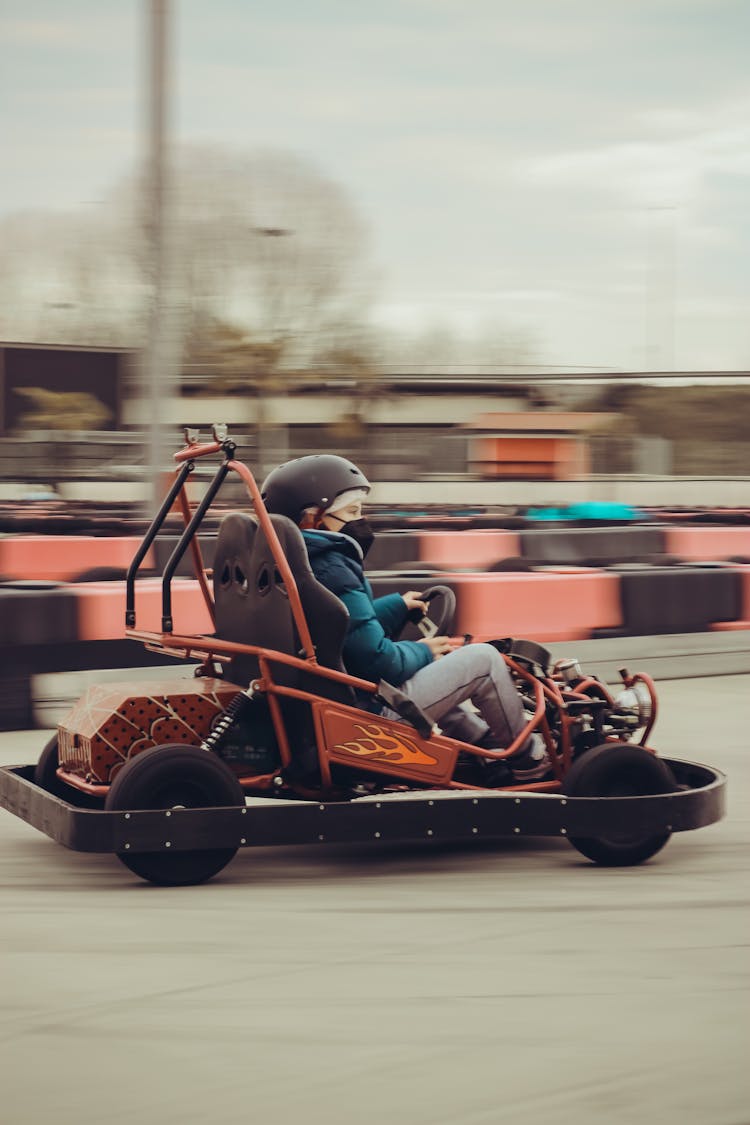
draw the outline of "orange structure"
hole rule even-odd
[[[535,412],[506,412],[481,415],[464,426],[472,432],[469,444],[469,469],[482,477],[508,479],[566,480],[587,476],[590,470],[589,435],[595,429],[600,429],[614,419],[613,415],[589,412],[557,412],[540,410]]]

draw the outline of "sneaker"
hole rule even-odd
[[[486,760],[478,760],[478,783],[484,788],[501,788],[514,784],[514,776],[507,759]]]
[[[531,745],[526,749],[515,754],[508,760],[514,780],[517,783],[545,780],[552,775],[552,764],[544,744],[539,735],[533,735]]]

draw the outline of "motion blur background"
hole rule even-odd
[[[227,420],[256,472],[294,454],[329,448],[353,455],[379,481],[422,483],[410,500],[509,503],[613,498],[652,503],[738,503],[750,428],[749,227],[747,209],[750,91],[746,60],[750,9],[737,0],[532,0],[528,3],[389,0],[377,6],[281,0],[271,8],[228,1],[130,2],[4,3],[0,17],[3,176],[0,191],[0,498],[144,499],[183,426]],[[659,487],[635,490],[636,480],[661,480]]]

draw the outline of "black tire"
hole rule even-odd
[[[105,804],[106,811],[244,806],[244,794],[239,782],[227,765],[214,755],[197,747],[181,745],[165,745],[144,750],[125,764],[112,783]],[[236,854],[237,847],[168,852],[117,853],[122,863],[141,878],[159,885],[191,885],[206,881],[223,869]]]
[[[583,797],[613,797],[664,794],[677,791],[679,787],[669,767],[660,759],[641,747],[623,743],[605,743],[584,752],[573,764],[564,779],[562,788],[565,795]],[[598,837],[569,837],[571,844],[584,856],[596,863],[605,866],[629,866],[639,864],[649,859],[663,848],[671,837],[671,829],[653,835],[643,836],[636,827],[626,833],[618,832]]]

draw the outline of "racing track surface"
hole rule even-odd
[[[5,1125],[114,1123],[308,1125],[488,1125],[509,1121],[530,1125],[742,1125],[750,1121],[750,1006],[748,992],[750,822],[750,675],[663,682],[654,743],[667,755],[705,761],[729,773],[728,817],[718,825],[674,837],[663,853],[641,869],[603,870],[586,863],[564,840],[513,841],[474,847],[245,850],[212,884],[163,890],[139,882],[113,857],[68,852],[0,809],[0,920],[2,980],[2,1119]],[[34,760],[47,735],[38,731],[0,735],[0,762],[11,765]]]

